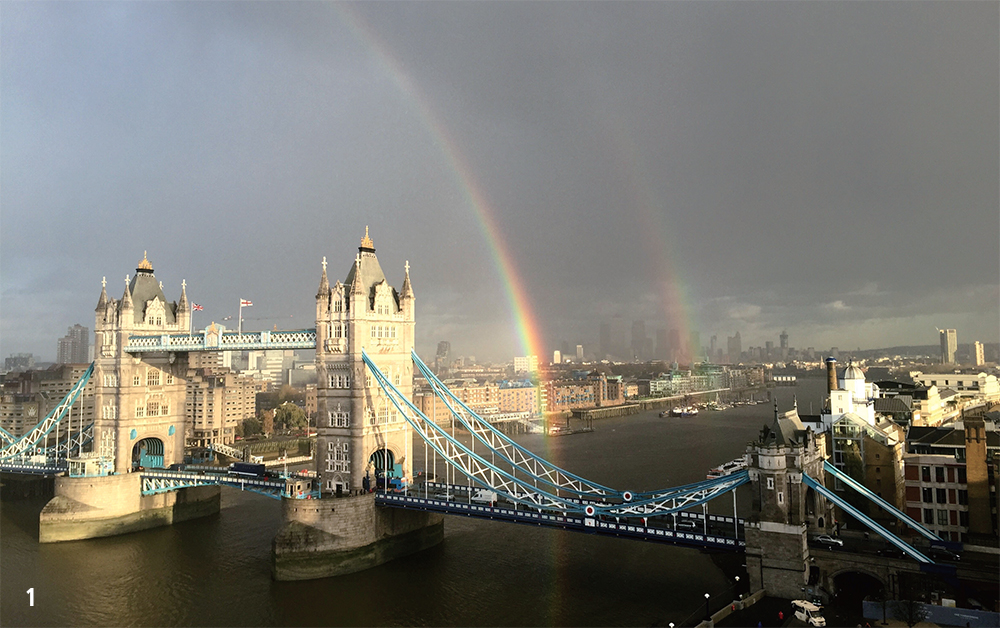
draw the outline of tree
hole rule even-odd
[[[894,616],[911,628],[928,617],[928,613],[924,606],[921,602],[907,599],[893,602],[893,606]]]
[[[303,410],[295,404],[289,402],[285,402],[275,410],[274,421],[276,426],[285,429],[299,429],[307,427],[308,421]]]
[[[243,436],[249,436],[263,433],[261,422],[257,419],[253,417],[249,417],[242,422],[238,428],[242,428]]]

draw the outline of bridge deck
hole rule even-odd
[[[515,523],[564,529],[580,532],[692,547],[732,551],[744,551],[746,540],[718,534],[706,534],[696,531],[678,530],[662,525],[647,525],[629,521],[612,521],[589,517],[526,509],[515,509],[506,505],[456,501],[442,498],[379,492],[375,494],[376,504],[390,507],[431,511]]]

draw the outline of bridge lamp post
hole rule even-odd
[[[711,597],[709,593],[705,593],[704,596],[706,600],[706,618],[707,620],[711,620],[711,614],[709,608],[709,603],[710,597]]]

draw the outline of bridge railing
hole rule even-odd
[[[309,349],[316,347],[316,329],[274,331],[205,333],[150,335],[130,335],[124,349],[125,353],[136,353],[170,351],[184,352],[248,350],[291,349]]]
[[[64,419],[72,406],[87,384],[94,370],[94,363],[91,363],[85,372],[56,407],[51,410],[40,422],[19,439],[5,446],[0,451],[0,461],[21,456],[34,449],[47,438],[48,434]]]

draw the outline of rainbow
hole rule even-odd
[[[659,303],[662,309],[663,321],[667,322],[670,328],[679,330],[681,343],[689,343],[692,327],[690,317],[690,300],[676,271],[678,263],[670,254],[678,248],[664,218],[666,209],[655,194],[652,179],[627,128],[616,120],[605,144],[614,148],[620,176],[630,183],[623,187],[630,192],[629,205],[633,207],[639,223],[638,230],[642,247],[658,288]],[[701,347],[694,347],[697,352]]]
[[[537,355],[543,361],[546,352],[540,328],[529,304],[529,297],[524,280],[514,264],[510,250],[494,217],[497,212],[483,192],[459,147],[434,111],[429,100],[408,75],[389,47],[347,3],[335,3],[346,24],[353,30],[359,41],[368,46],[387,75],[396,85],[419,109],[420,117],[438,147],[447,159],[461,192],[478,219],[479,228],[487,243],[503,284],[508,305],[516,324],[517,335],[523,355]]]

